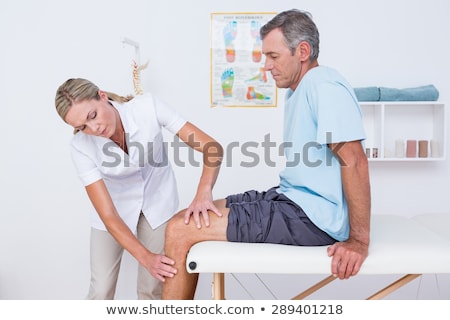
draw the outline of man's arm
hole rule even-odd
[[[348,207],[350,226],[350,232],[348,240],[343,242],[337,242],[328,248],[328,255],[333,257],[331,266],[332,274],[342,279],[347,279],[351,276],[356,275],[359,271],[361,266],[368,255],[368,250],[370,239],[370,212],[371,206],[370,185],[368,165],[368,161],[360,141],[353,141],[349,142],[336,144],[330,144],[329,147],[339,159],[341,166],[342,183],[344,192]]]

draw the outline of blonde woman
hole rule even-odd
[[[86,190],[92,204],[91,221],[91,279],[87,299],[113,299],[115,292],[123,250],[127,250],[139,263],[137,286],[138,299],[161,299],[162,282],[176,274],[173,260],[164,255],[164,241],[166,224],[176,211],[178,206],[178,196],[175,177],[167,157],[162,135],[162,127],[174,134],[191,147],[203,153],[203,169],[194,199],[188,209],[194,214],[205,214],[209,210],[220,215],[212,200],[212,190],[218,174],[223,151],[219,143],[192,124],[149,92],[133,98],[124,97],[101,90],[88,79],[68,79],[58,88],[55,99],[56,110],[63,120],[74,128],[75,132],[70,145],[72,158],[78,175]]]

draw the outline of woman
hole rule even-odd
[[[212,201],[212,190],[218,174],[223,152],[221,145],[192,124],[186,121],[176,112],[149,93],[134,97],[123,97],[101,90],[93,83],[85,79],[69,79],[58,88],[55,99],[56,110],[63,120],[75,129],[75,133],[71,142],[71,155],[79,177],[85,187],[93,208],[91,218],[91,278],[88,299],[113,299],[115,291],[123,250],[127,250],[139,263],[137,293],[139,299],[160,299],[162,283],[166,277],[173,277],[177,270],[173,267],[174,261],[164,255],[164,242],[166,223],[177,210],[178,196],[174,173],[168,161],[161,130],[163,127],[176,135],[194,149],[203,153],[203,169],[195,197],[188,210],[203,214],[209,210],[219,213]]]

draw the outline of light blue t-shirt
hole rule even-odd
[[[286,95],[284,121],[284,132],[286,167],[280,174],[280,186],[278,190],[299,205],[309,217],[314,224],[338,241],[346,240],[349,235],[349,226],[348,211],[341,180],[340,164],[326,144],[360,140],[365,140],[365,135],[360,108],[352,87],[337,71],[328,67],[318,66],[308,71],[304,76],[295,91],[289,90]]]

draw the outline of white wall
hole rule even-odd
[[[0,84],[3,118],[0,130],[2,156],[0,160],[2,191],[0,205],[0,299],[82,299],[87,291],[89,279],[89,221],[86,213],[89,203],[71,163],[67,146],[72,130],[61,121],[54,110],[54,94],[57,87],[69,77],[83,77],[93,80],[103,89],[123,94],[132,93],[131,64],[134,54],[133,48],[121,44],[123,35],[140,42],[142,63],[149,59],[149,67],[142,73],[144,89],[152,91],[177,109],[187,118],[215,137],[226,146],[232,141],[261,141],[268,132],[274,141],[280,141],[283,107],[281,91],[278,108],[260,109],[209,108],[209,32],[211,12],[274,12],[296,7],[311,11],[321,34],[321,52],[319,62],[339,69],[354,86],[374,85],[403,88],[432,83],[440,90],[440,101],[448,103],[450,95],[448,83],[450,73],[448,33],[450,22],[447,18],[450,4],[444,0],[359,1],[355,0],[284,0],[173,1],[117,0],[100,1],[4,0],[0,6]],[[436,163],[417,163],[371,164],[373,214],[394,213],[408,216],[426,212],[449,212],[447,199],[450,161]],[[232,165],[223,168],[215,189],[215,197],[252,188],[261,189],[277,184],[278,169],[262,164],[255,168],[239,167],[239,154],[234,154]],[[324,294],[315,297],[364,298],[366,290],[393,279],[389,277],[361,277],[331,285]],[[437,276],[440,292],[439,296],[434,277],[425,277],[390,297],[401,299],[434,298],[448,298],[449,277]],[[253,275],[237,275],[238,282],[231,277],[227,293],[236,298],[268,298],[272,297]],[[292,279],[298,280],[300,285],[312,282],[314,277],[262,276],[278,298],[288,298],[296,293]],[[175,167],[181,195],[181,208],[188,204],[195,190],[200,169]],[[135,299],[135,261],[126,254],[118,290],[118,299]],[[208,299],[210,295],[210,275],[202,275],[196,297]],[[248,283],[251,297],[237,283]]]

